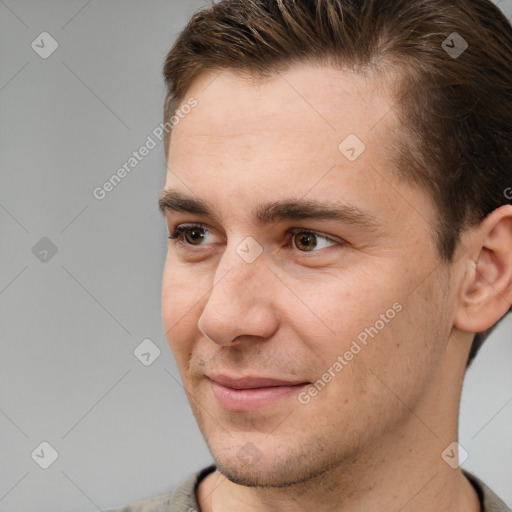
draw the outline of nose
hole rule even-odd
[[[273,287],[272,282],[276,280],[275,276],[266,266],[264,255],[260,255],[256,260],[249,263],[242,258],[233,247],[226,247],[216,269],[211,291],[198,322],[198,327],[201,333],[212,341],[220,345],[227,346],[240,343],[248,337],[266,339],[273,335],[278,326],[278,319],[273,301]]]

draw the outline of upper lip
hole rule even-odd
[[[252,389],[262,387],[291,386],[301,384],[307,384],[307,382],[298,380],[291,381],[257,376],[248,376],[239,378],[235,378],[219,374],[211,374],[206,377],[224,386],[234,389]]]

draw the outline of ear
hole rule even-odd
[[[484,331],[494,325],[505,315],[512,305],[512,205],[505,205],[491,212],[471,234],[465,243],[468,248],[468,259],[464,258],[465,270],[465,275],[461,284],[460,294],[453,325],[463,331],[475,333]]]

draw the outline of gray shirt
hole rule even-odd
[[[201,480],[217,468],[214,464],[191,475],[180,485],[171,492],[146,499],[140,500],[124,507],[106,512],[201,512],[196,497],[195,492]],[[462,468],[463,472],[474,487],[480,499],[482,512],[512,512],[500,498],[488,487],[479,479]]]

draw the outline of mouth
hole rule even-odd
[[[311,383],[303,381],[290,381],[272,378],[256,376],[251,376],[239,378],[235,378],[224,375],[209,375],[208,378],[210,382],[212,392],[218,404],[224,409],[231,412],[247,412],[275,405],[285,399],[290,398],[298,393]]]

